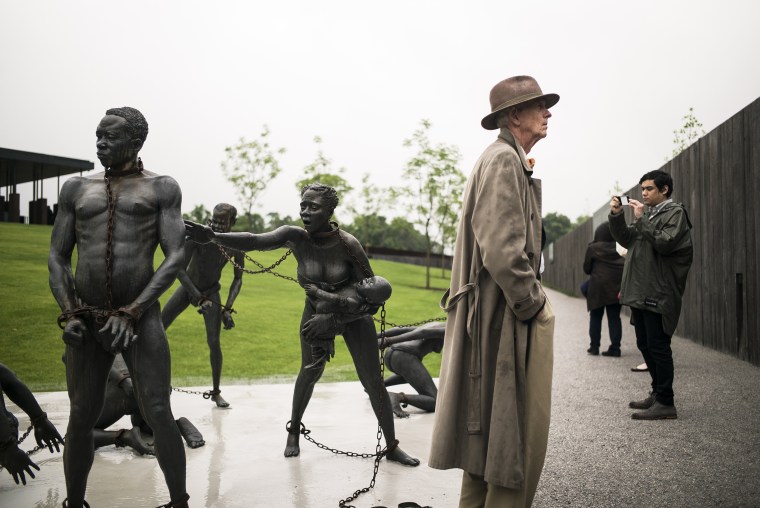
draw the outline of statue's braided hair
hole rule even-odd
[[[339,198],[337,192],[333,187],[316,182],[303,186],[301,193],[301,197],[309,190],[316,192],[322,195],[328,208],[334,211],[339,203]]]

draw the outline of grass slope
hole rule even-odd
[[[63,347],[56,321],[59,309],[49,289],[47,264],[51,227],[45,226],[0,223],[0,265],[3,274],[0,289],[0,324],[4,333],[0,337],[0,361],[13,370],[33,390],[65,390],[65,373],[61,358]],[[268,274],[252,275],[245,274],[242,289],[234,307],[236,327],[228,331],[222,330],[222,348],[224,355],[222,384],[293,379],[301,366],[298,331],[304,296],[303,291],[297,284]],[[437,305],[442,292],[448,284],[448,273],[444,278],[439,270],[431,270],[431,283],[436,289],[424,290],[424,267],[377,260],[372,262],[373,270],[388,279],[393,286],[393,295],[386,305],[388,322],[403,324],[444,316]],[[210,386],[210,367],[202,317],[190,306],[173,324],[167,332],[171,347],[173,384],[177,386],[199,385]],[[356,376],[350,356],[342,339],[336,339],[336,354],[328,366],[323,379],[327,381],[355,380]],[[248,254],[267,267],[281,257],[284,251]],[[438,375],[441,355],[428,355],[424,362],[434,376]],[[291,256],[276,270],[285,275],[295,276],[296,263]],[[222,277],[222,300],[225,302],[233,271],[227,266]],[[179,283],[160,297],[165,302]],[[156,263],[160,263],[163,254],[158,249]]]

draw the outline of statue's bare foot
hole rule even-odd
[[[387,460],[392,461],[398,462],[404,465],[415,467],[420,464],[420,460],[410,456],[398,447],[394,449],[386,455]]]
[[[142,439],[139,428],[133,426],[133,428],[122,433],[120,438],[124,445],[126,445],[133,449],[141,455],[155,455],[154,449]]]
[[[216,403],[217,407],[223,408],[227,408],[231,405],[218,393],[211,396],[211,400]]]
[[[300,455],[299,434],[289,434],[287,439],[286,446],[284,453],[284,457],[294,457]]]
[[[406,418],[410,416],[410,414],[401,408],[401,396],[394,392],[389,392],[388,391],[391,403],[391,408],[395,416],[399,418]]]
[[[185,417],[181,417],[175,421],[188,447],[193,449],[203,446],[205,442],[199,430]]]

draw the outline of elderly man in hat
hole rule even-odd
[[[533,178],[532,160],[526,157],[536,143],[547,135],[548,110],[560,100],[558,94],[544,94],[533,77],[516,76],[497,83],[490,92],[491,112],[480,123],[487,130],[500,130],[497,138],[482,154],[468,179],[454,255],[450,288],[444,298],[447,320],[437,408],[429,466],[440,469],[459,468],[464,471],[459,507],[494,507],[531,506],[542,469],[548,440],[553,355],[554,313],[539,280],[542,243],[541,182]]]

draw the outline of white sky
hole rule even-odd
[[[616,180],[629,189],[644,172],[660,167],[673,148],[673,133],[691,106],[708,132],[759,97],[760,2],[731,0],[715,1],[506,1],[390,0],[372,3],[358,0],[298,1],[67,1],[7,0],[0,5],[0,143],[2,147],[90,160],[96,163],[94,129],[107,108],[127,105],[141,109],[151,127],[142,155],[147,169],[174,177],[182,187],[184,212],[201,203],[210,208],[221,200],[237,204],[235,193],[220,171],[224,148],[242,137],[256,138],[265,122],[271,128],[273,144],[289,149],[281,160],[284,170],[263,198],[257,211],[296,215],[299,203],[294,183],[316,152],[313,136],[322,136],[324,152],[357,188],[365,171],[377,185],[402,185],[400,175],[411,152],[401,145],[425,117],[433,123],[432,141],[456,144],[463,153],[462,169],[467,175],[481,152],[496,136],[480,127],[480,119],[489,112],[488,93],[495,82],[512,75],[529,74],[537,78],[544,91],[561,95],[549,125],[549,134],[530,154],[537,159],[536,176],[544,180],[544,213],[556,211],[574,218],[606,203]],[[54,183],[45,184],[45,195],[51,203],[56,200]],[[21,189],[23,202],[31,198],[31,190]],[[388,209],[387,216],[405,214],[404,210]]]

